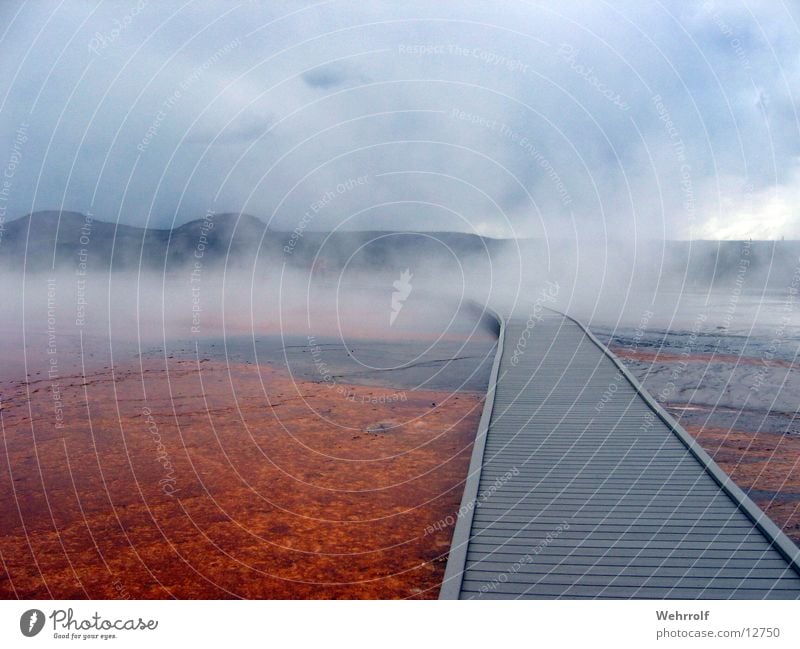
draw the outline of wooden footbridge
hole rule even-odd
[[[654,401],[613,355],[579,323],[561,314],[551,313],[535,317],[499,317],[498,347],[441,592],[440,599],[515,598],[795,599],[800,597],[800,551],[730,479],[682,427]]]

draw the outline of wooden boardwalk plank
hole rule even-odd
[[[577,322],[559,314],[543,316],[528,330],[527,318],[504,318],[487,396],[440,598],[560,598],[771,599],[800,598],[800,552],[700,448],[598,341]]]

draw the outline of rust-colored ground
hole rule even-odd
[[[705,364],[712,363],[727,363],[737,365],[751,365],[773,367],[797,368],[797,363],[779,359],[764,359],[745,356],[738,356],[727,354],[718,354],[693,353],[687,355],[661,351],[654,351],[613,346],[612,350],[617,357],[647,363],[659,362],[663,363],[680,362],[701,363]]]
[[[111,598],[376,598],[437,597],[453,527],[436,524],[457,512],[483,396],[472,393],[402,392],[366,387],[293,382],[287,375],[271,368],[173,360],[167,370],[162,361],[137,362],[106,371],[59,380],[64,409],[63,428],[56,428],[50,380],[3,386],[0,473],[0,597]]]
[[[800,544],[800,439],[783,435],[724,429],[708,426],[686,426],[688,430],[738,486],[750,493],[751,497],[772,520],[796,543]]]

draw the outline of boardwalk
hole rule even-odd
[[[693,441],[579,324],[561,315],[549,315],[526,329],[526,319],[509,318],[503,331],[483,419],[478,434],[440,598],[598,598],[755,599],[800,597],[797,548],[727,477]]]

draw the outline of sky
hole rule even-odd
[[[252,213],[275,229],[454,230],[499,237],[634,237],[650,239],[800,239],[800,4],[781,0],[638,1],[394,2],[372,0],[305,2],[2,0],[0,14],[0,217],[4,222],[36,210],[75,210],[112,222],[166,229],[213,212]]]

